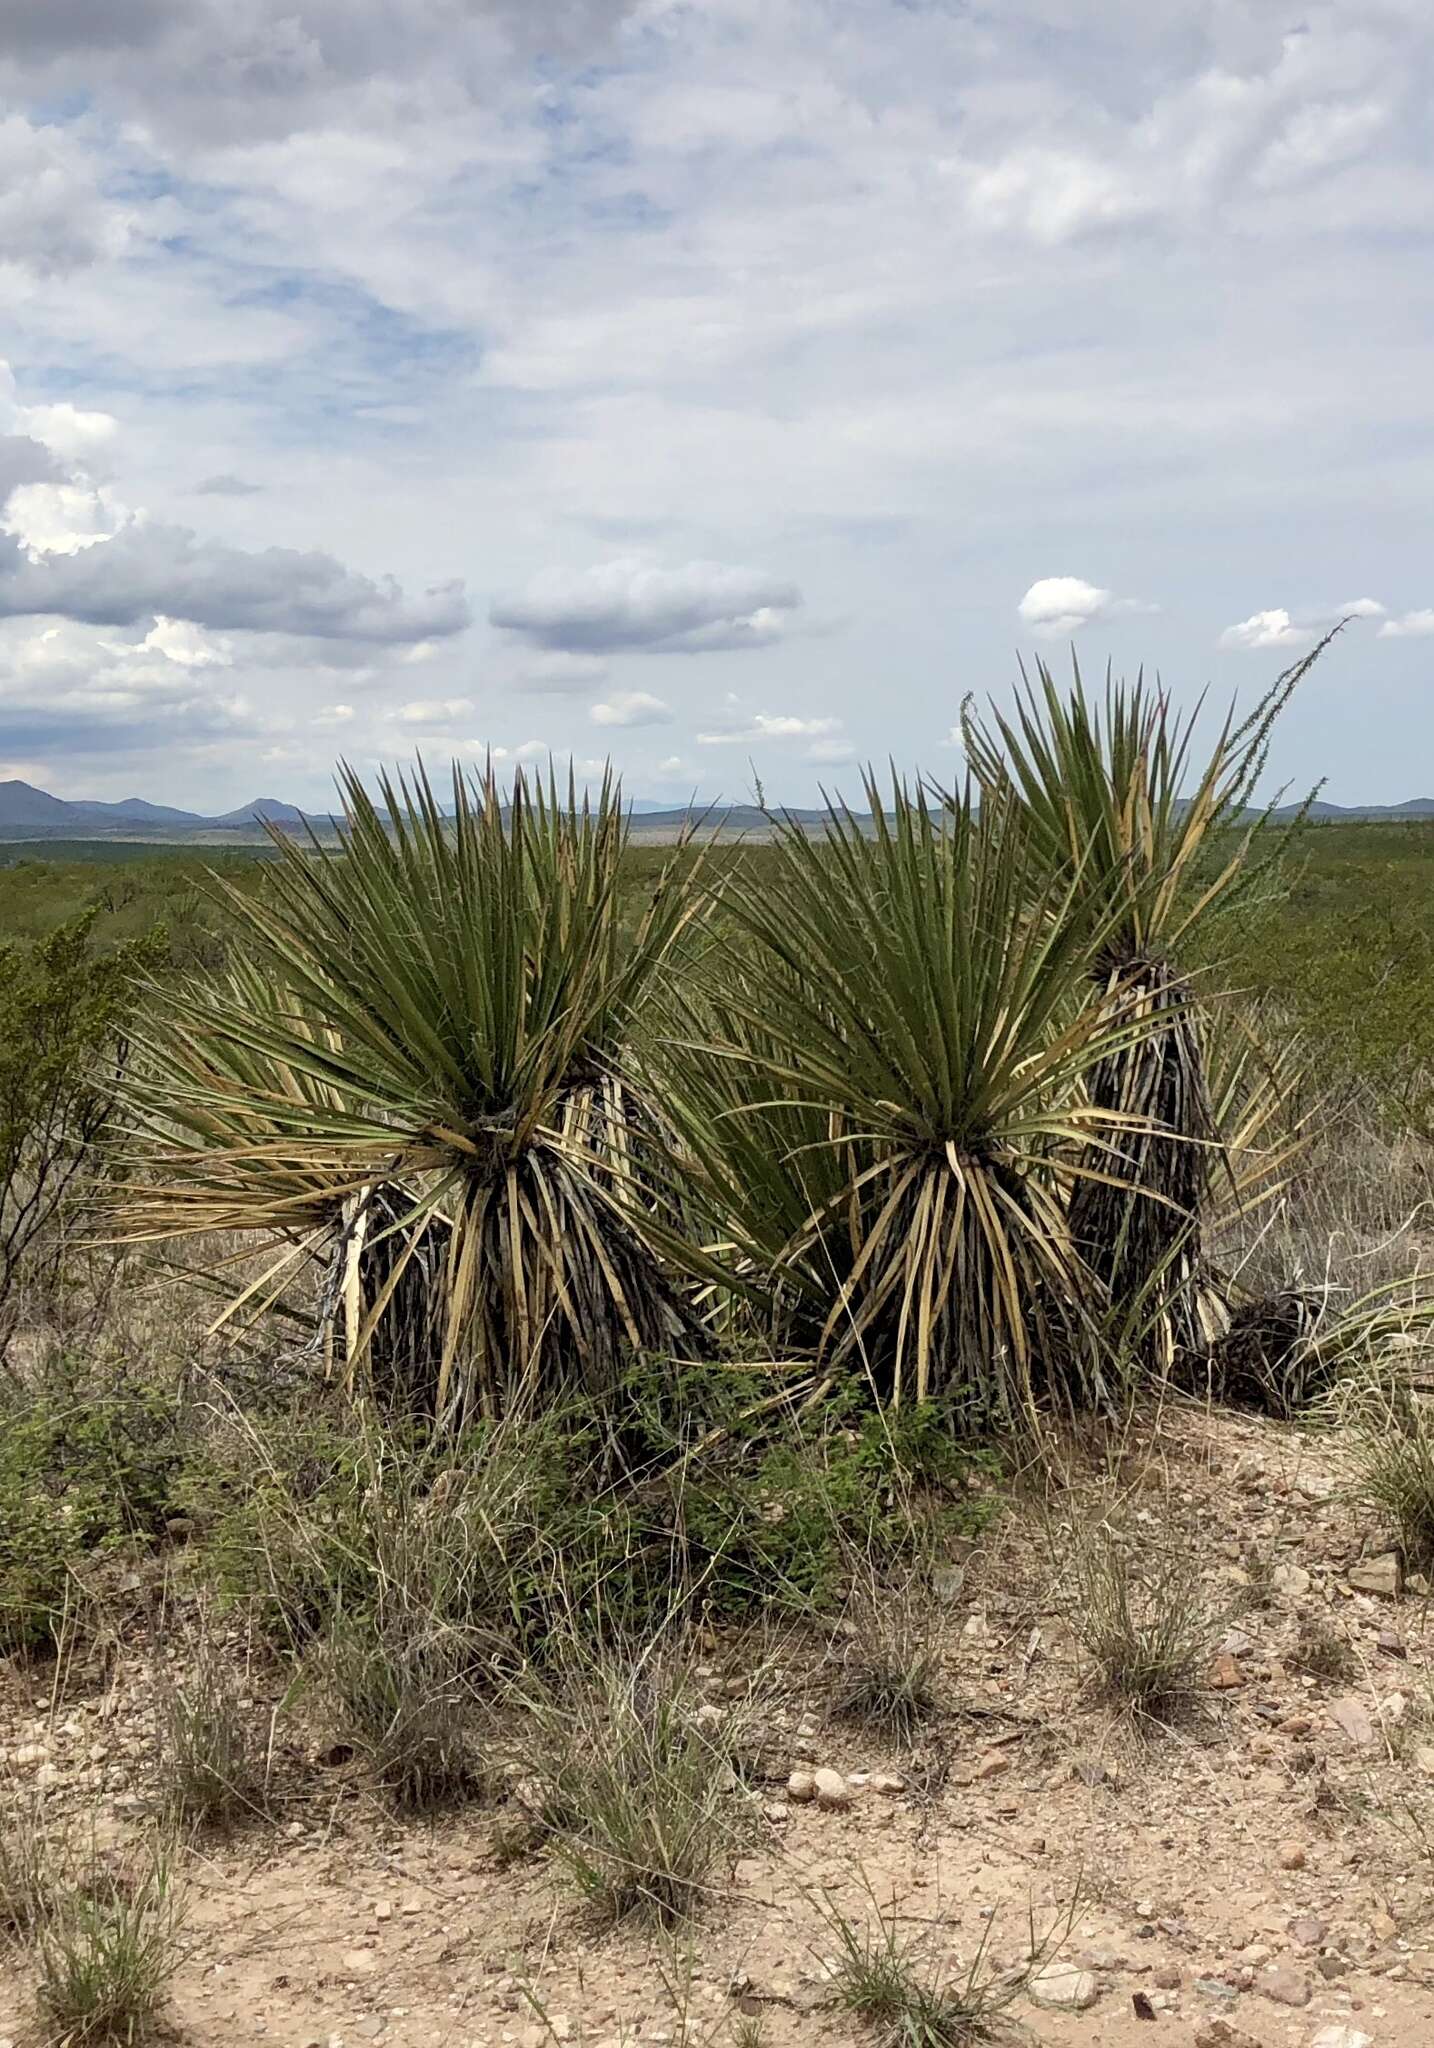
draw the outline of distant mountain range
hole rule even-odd
[[[218,816],[208,816],[134,797],[114,802],[63,800],[20,780],[0,781],[0,842],[107,838],[172,843],[240,840],[263,841],[262,819],[288,827],[302,826],[306,813],[276,798],[261,797]],[[670,836],[697,819],[726,832],[762,831],[769,821],[754,805],[692,806],[671,807],[647,798],[629,802],[635,830],[644,837]],[[1396,805],[1341,806],[1318,800],[1310,807],[1310,817],[1322,821],[1434,819],[1434,798],[1418,798]],[[816,810],[781,808],[781,815],[798,824],[817,824],[822,814]],[[318,828],[330,824],[327,812],[307,814]],[[1287,806],[1275,815],[1293,817],[1298,806]]]

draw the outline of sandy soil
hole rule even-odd
[[[300,1745],[276,1822],[193,1850],[188,1877],[187,1957],[176,1984],[173,2019],[184,2040],[214,2048],[256,2040],[331,2048],[379,2039],[394,2048],[506,2044],[857,2043],[874,2037],[833,2005],[822,1899],[861,1919],[892,1903],[935,1958],[996,1972],[1026,1955],[1030,1930],[1070,1929],[1060,1951],[1087,2006],[1065,2012],[1018,1997],[1009,2020],[1028,2039],[1078,2048],[1309,2048],[1414,2048],[1434,2041],[1434,1726],[1427,1594],[1388,1598],[1351,1585],[1371,1532],[1341,1499],[1328,1445],[1261,1422],[1185,1416],[1129,1443],[1118,1474],[1127,1514],[1181,1524],[1230,1633],[1208,1666],[1196,1712],[1181,1729],[1141,1742],[1090,1697],[1047,1543],[1021,1512],[1005,1517],[950,1608],[946,1716],[909,1755],[880,1754],[856,1730],[814,1722],[799,1699],[772,1706],[769,1778],[754,1843],[688,1933],[673,1940],[593,1927],[541,1855],[503,1865],[500,1813],[478,1808],[432,1825],[398,1825],[344,1764],[329,1770]],[[54,1812],[93,1815],[100,1839],[122,1838],[155,1799],[147,1630],[140,1614],[103,1677],[49,1701],[47,1673],[10,1671],[0,1683],[0,1769],[15,1796],[39,1794]],[[0,1950],[0,2045],[25,2042],[31,1993],[21,1952]],[[1353,1662],[1337,1680],[1297,1669],[1292,1645],[1312,1615],[1348,1643]],[[787,1796],[788,1772],[817,1764],[857,1776],[846,1809],[826,1810]],[[714,1691],[745,1670],[740,1646],[715,1654]],[[870,1772],[900,1774],[901,1790],[859,1783]]]

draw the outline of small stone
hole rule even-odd
[[[419,1894],[409,1894],[401,1903],[400,1912],[407,1917],[414,1917],[423,1913],[425,1909],[425,1901]]]
[[[1308,1715],[1296,1713],[1285,1717],[1277,1724],[1278,1732],[1299,1739],[1312,1733],[1313,1723]]]
[[[994,1752],[984,1757],[978,1767],[976,1775],[979,1780],[990,1780],[1007,1772],[1011,1767],[1011,1757],[999,1752]]]
[[[1413,1760],[1419,1771],[1424,1775],[1434,1777],[1434,1746],[1428,1745],[1421,1745],[1415,1749]]]
[[[1301,2007],[1310,2003],[1311,1985],[1304,1973],[1287,1963],[1273,1963],[1262,1971],[1256,1981],[1258,1990],[1269,2000],[1291,2007]]]
[[[872,1775],[870,1782],[872,1791],[889,1796],[897,1796],[905,1792],[907,1788],[905,1778],[900,1773],[891,1771],[879,1771]]]
[[[1278,1858],[1280,1869],[1288,1871],[1297,1871],[1305,1868],[1306,1854],[1302,1845],[1295,1841],[1287,1841],[1281,1845]]]
[[[1337,2022],[1321,2027],[1311,2040],[1308,2048],[1374,2048],[1372,2036],[1350,2025]]]
[[[1217,1656],[1227,1655],[1236,1659],[1246,1658],[1253,1654],[1256,1647],[1254,1639],[1246,1632],[1237,1628],[1232,1628],[1224,1636],[1216,1647]]]
[[[1303,1946],[1317,1948],[1324,1942],[1329,1932],[1329,1923],[1315,1916],[1303,1915],[1295,1918],[1289,1924],[1289,1932],[1292,1938]]]
[[[696,1726],[705,1732],[712,1732],[722,1728],[723,1716],[721,1708],[711,1702],[704,1702],[697,1710],[693,1718]]]
[[[1259,2048],[1251,2037],[1222,2018],[1217,2017],[1205,2021],[1196,2027],[1192,2048]]]
[[[393,1908],[391,1902],[384,1900],[374,1901],[373,1912],[375,1920],[381,1923],[391,1921],[393,1914]]]
[[[351,1976],[370,1975],[377,1969],[377,1958],[371,1949],[357,1948],[345,1952],[342,1959],[344,1970]]]
[[[853,1794],[842,1774],[830,1768],[821,1768],[813,1774],[813,1787],[817,1803],[824,1810],[842,1810],[850,1806]]]
[[[1337,1699],[1329,1709],[1330,1719],[1356,1749],[1367,1749],[1375,1743],[1375,1731],[1368,1710],[1360,1699],[1352,1695]]]
[[[1074,2011],[1086,2010],[1095,2002],[1099,1991],[1095,1976],[1071,1963],[1057,1963],[1046,1966],[1034,1974],[1028,1986],[1029,1995],[1035,2002],[1051,2008]]]
[[[1346,1575],[1349,1583],[1354,1589],[1389,1598],[1397,1598],[1401,1594],[1403,1585],[1401,1558],[1397,1552],[1390,1551],[1371,1559],[1365,1559],[1350,1567]]]
[[[382,2035],[387,2021],[381,2016],[369,2016],[357,2022],[354,2027],[354,2031],[361,2039],[376,2040]]]
[[[1172,1964],[1164,1964],[1157,1967],[1152,1974],[1152,1982],[1156,1988],[1163,1990],[1177,1990],[1182,1982],[1182,1974],[1179,1968]]]
[[[47,1745],[40,1743],[33,1743],[19,1746],[11,1752],[10,1761],[15,1767],[28,1768],[43,1764],[47,1761],[50,1753]]]
[[[1377,1639],[1377,1645],[1381,1653],[1400,1660],[1407,1658],[1407,1647],[1395,1631],[1388,1629],[1384,1629],[1379,1632]]]
[[[1333,1982],[1346,1973],[1347,1966],[1345,1961],[1341,1956],[1325,1954],[1317,1957],[1316,1968],[1323,1981]]]
[[[788,1779],[786,1788],[788,1798],[795,1803],[809,1803],[816,1795],[816,1782],[812,1772],[804,1769],[793,1770]]]
[[[1222,1652],[1216,1656],[1211,1669],[1209,1681],[1212,1688],[1220,1690],[1230,1690],[1242,1687],[1245,1681],[1236,1658],[1228,1652]]]
[[[1309,1593],[1312,1583],[1311,1574],[1302,1566],[1286,1563],[1275,1566],[1271,1575],[1271,1584],[1275,1591],[1288,1597],[1299,1597]]]

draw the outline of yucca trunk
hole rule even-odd
[[[1202,1215],[1216,1152],[1199,1012],[1187,980],[1164,961],[1145,959],[1109,965],[1100,971],[1098,1000],[1104,1015],[1139,1018],[1150,1030],[1106,1053],[1092,1068],[1087,1083],[1093,1105],[1112,1114],[1112,1135],[1086,1153],[1086,1172],[1074,1182],[1069,1208],[1070,1233],[1083,1260],[1120,1310],[1144,1362],[1168,1372],[1183,1352],[1201,1347]]]

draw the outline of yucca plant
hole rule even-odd
[[[154,991],[132,1092],[150,1171],[132,1195],[131,1225],[139,1235],[258,1230],[302,1247],[316,1233],[340,1234],[335,1292],[346,1300],[349,1372],[362,1374],[407,1285],[430,1310],[436,1334],[432,1379],[420,1402],[444,1421],[504,1412],[521,1399],[609,1387],[629,1355],[692,1345],[697,1330],[643,1233],[651,1190],[641,1159],[657,1117],[623,1065],[630,1022],[695,903],[693,866],[678,848],[634,929],[622,913],[619,872],[627,831],[617,786],[608,778],[594,800],[516,779],[506,804],[491,771],[472,779],[455,767],[448,816],[421,766],[411,777],[381,778],[377,803],[351,768],[341,768],[338,845],[271,832],[277,856],[265,891],[252,897],[218,882],[250,965],[230,981]]]
[[[1018,807],[996,795],[977,808],[967,792],[943,804],[895,779],[888,798],[868,776],[869,821],[831,802],[819,836],[774,819],[774,858],[760,874],[737,869],[724,892],[723,910],[739,940],[720,957],[721,988],[687,1003],[687,1035],[673,1048],[670,1106],[692,1168],[694,1205],[706,1207],[712,1269],[726,1272],[828,1370],[863,1373],[893,1402],[948,1392],[987,1415],[1027,1418],[1041,1394],[1058,1390],[1080,1404],[1112,1393],[1091,1338],[1100,1298],[1068,1230],[1065,1194],[1071,1159],[1124,1118],[1092,1102],[1082,1084],[1093,1063],[1142,1027],[1074,1000],[1088,961],[1092,930],[1075,882],[1036,878]]]
[[[1159,685],[1106,678],[1103,700],[1089,696],[1074,659],[1071,684],[1063,690],[1043,662],[1018,696],[1013,718],[994,711],[989,728],[967,706],[962,715],[966,752],[985,801],[1013,802],[1039,868],[1084,901],[1091,919],[1090,971],[1101,1007],[1112,1017],[1139,1012],[1150,1026],[1113,1046],[1089,1073],[1092,1103],[1124,1119],[1123,1136],[1104,1135],[1072,1189],[1069,1226],[1082,1253],[1117,1302],[1144,1303],[1154,1362],[1168,1368],[1179,1350],[1199,1347],[1200,1225],[1220,1145],[1207,1080],[1200,1004],[1178,957],[1192,926],[1260,870],[1251,855],[1272,814],[1247,815],[1278,714],[1327,640],[1276,680],[1246,720],[1225,719],[1201,766],[1194,751],[1200,706],[1184,717]]]

